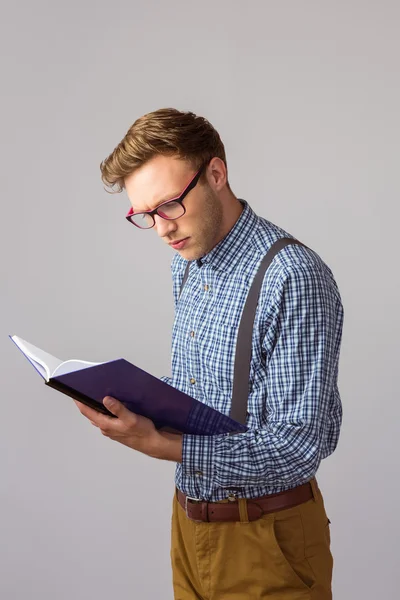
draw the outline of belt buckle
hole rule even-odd
[[[191,518],[188,514],[188,501],[196,502],[197,503],[202,502],[202,500],[200,499],[188,496],[185,496],[185,510],[186,516],[187,518]]]

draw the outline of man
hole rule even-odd
[[[341,298],[331,270],[312,249],[293,242],[278,251],[263,278],[254,319],[247,403],[246,433],[209,436],[181,435],[157,431],[151,421],[128,411],[117,399],[104,398],[104,403],[117,419],[104,416],[77,402],[82,413],[108,437],[155,458],[176,461],[176,493],[173,506],[171,555],[175,598],[221,600],[263,598],[328,600],[331,596],[332,557],[330,550],[329,522],[315,476],[321,460],[331,454],[337,445],[342,415],[341,402],[337,383],[343,316]],[[236,197],[229,186],[224,146],[217,132],[205,118],[171,109],[163,109],[140,117],[101,167],[103,183],[117,192],[125,189],[132,206],[126,218],[137,228],[152,229],[176,251],[172,263],[175,314],[172,349],[172,379],[164,378],[168,383],[223,412],[230,414],[238,330],[249,289],[263,258],[279,238],[295,238],[274,224],[256,215],[247,202]]]

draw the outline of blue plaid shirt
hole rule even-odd
[[[254,324],[248,402],[247,433],[209,436],[183,435],[183,460],[176,467],[176,486],[189,496],[213,501],[222,500],[232,493],[239,497],[249,498],[282,491],[306,482],[314,476],[322,459],[331,454],[337,445],[342,417],[341,400],[337,384],[339,356],[343,321],[343,308],[340,295],[331,270],[314,251],[299,245],[288,245],[275,256],[264,278]],[[256,215],[247,202],[241,200],[244,208],[237,222],[225,238],[202,259],[191,263],[189,275],[180,298],[179,292],[187,261],[176,253],[171,264],[175,310],[172,340],[172,378],[162,377],[168,383],[229,416],[232,394],[236,337],[245,299],[258,266],[271,245],[280,237],[293,237],[278,226]]]

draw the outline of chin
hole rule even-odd
[[[197,260],[197,255],[193,255],[193,254],[190,250],[186,251],[187,250],[183,250],[181,251],[177,251],[184,259],[190,261]]]
[[[191,261],[197,260],[203,256],[205,256],[203,252],[196,251],[192,249],[188,248],[189,249],[183,249],[180,251],[178,251],[181,256],[186,260]]]
[[[177,251],[185,260],[192,261],[197,260],[201,258],[207,254],[209,250],[205,248],[198,242],[192,239],[188,247]]]

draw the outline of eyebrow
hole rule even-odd
[[[173,195],[171,194],[167,194],[169,195],[163,197],[152,209],[149,209],[149,211],[143,211],[141,210],[137,212],[148,212],[154,210],[160,206],[160,205],[169,200],[172,200],[180,196],[182,192],[182,190]],[[139,209],[137,209],[133,207],[133,210],[135,211]]]
[[[181,190],[173,194],[169,194],[163,197],[163,199],[159,201],[159,202],[156,206],[156,207],[165,202],[169,200],[172,200],[178,197],[182,194],[182,190]]]

